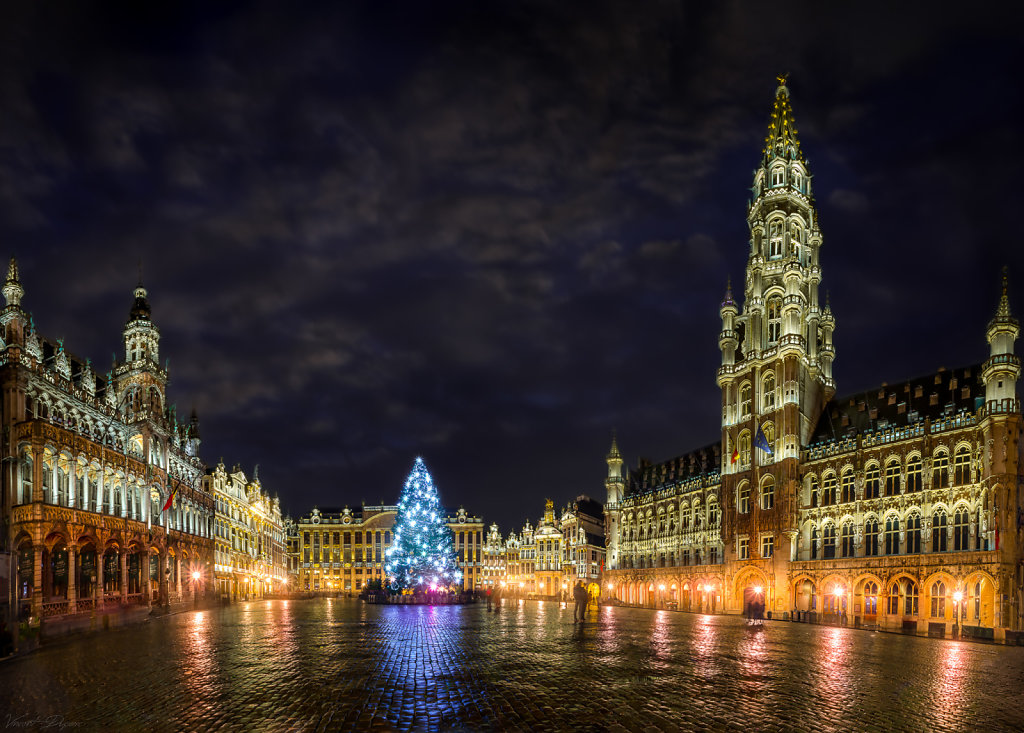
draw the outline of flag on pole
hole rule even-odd
[[[171,507],[175,493],[180,486],[180,480],[174,487],[170,493],[162,511],[167,511]]]
[[[772,456],[774,452],[765,435],[761,427],[759,425],[755,440],[755,446]]]
[[[734,446],[733,453],[732,451],[731,458],[731,464],[735,464],[737,461],[739,457],[739,453],[738,448]]]

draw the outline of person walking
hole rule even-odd
[[[498,612],[501,606],[502,596],[502,589],[500,585],[495,585],[493,593],[494,612]]]
[[[589,599],[589,595],[587,591],[584,587],[582,581],[578,581],[574,587],[573,592],[573,597],[575,602],[574,617],[574,623],[583,623],[585,617],[587,605]]]
[[[484,591],[486,596],[487,609],[489,612],[492,608],[492,588],[488,588]]]

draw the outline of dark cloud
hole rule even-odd
[[[261,466],[261,476],[295,514],[321,504],[395,499],[414,455],[424,454],[446,500],[501,523],[504,532],[541,511],[543,498],[603,494],[604,456],[613,427],[628,457],[662,459],[708,443],[718,436],[718,308],[728,275],[741,282],[748,245],[745,209],[778,73],[787,71],[805,155],[810,159],[825,240],[822,268],[837,319],[837,379],[844,392],[985,356],[983,330],[994,306],[999,265],[1024,273],[1015,231],[1022,48],[1013,9],[955,16],[886,5],[609,3],[499,3],[321,4],[285,11],[271,3],[149,4],[127,7],[6,7],[0,28],[0,228],[9,248],[19,254],[29,307],[41,328],[105,370],[125,319],[140,260],[172,373],[171,399],[202,414],[205,460]]]

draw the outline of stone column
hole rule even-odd
[[[158,585],[161,605],[165,607],[169,604],[168,595],[169,589],[167,575],[167,552],[165,550],[159,553],[158,574]]]
[[[119,584],[119,588],[122,604],[127,602],[128,587],[127,568],[127,553],[124,549],[120,549],[119,552],[120,577]]]
[[[69,612],[74,613],[76,609],[77,597],[77,547],[73,545],[68,545],[68,584],[67,595],[69,606]]]
[[[41,617],[43,597],[43,553],[45,549],[43,545],[33,545],[33,592],[31,604],[31,615],[37,618]]]
[[[176,583],[175,587],[175,591],[180,600],[181,597],[181,559],[177,554],[174,558],[175,568]]]
[[[144,557],[144,567],[141,568],[142,578],[141,588],[148,608],[152,608],[151,565],[152,552],[151,548],[147,548]]]
[[[97,578],[95,591],[96,599],[95,608],[98,609],[103,606],[104,596],[104,581],[105,551],[101,549],[97,549],[96,568]]]

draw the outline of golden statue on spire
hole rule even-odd
[[[788,80],[789,72],[776,76],[780,86],[785,86]]]

